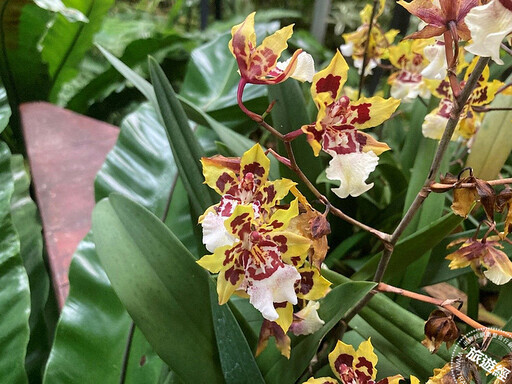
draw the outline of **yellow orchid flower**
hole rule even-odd
[[[462,112],[460,119],[451,140],[456,140],[460,137],[466,139],[470,139],[476,132],[480,126],[484,114],[478,111],[478,107],[489,104],[494,98],[497,92],[504,84],[498,80],[488,81],[490,73],[487,66],[483,72],[475,88],[471,94]],[[426,116],[422,127],[423,135],[428,138],[436,139],[440,139],[443,133],[452,110],[453,106],[453,97],[449,81],[446,79],[442,81],[427,81],[428,86],[433,95],[441,99],[439,106],[433,110]],[[461,83],[461,87],[466,83],[478,60],[476,56],[466,70],[464,79]]]
[[[377,141],[372,136],[361,131],[361,130],[379,125],[389,118],[401,102],[393,98],[385,99],[378,96],[351,101],[347,96],[342,95],[342,88],[347,78],[348,66],[341,53],[337,52],[328,67],[316,74],[313,78],[311,89],[312,96],[318,109],[317,122],[301,127],[317,157],[321,149],[333,156],[326,174],[330,180],[340,180],[340,187],[332,190],[343,199],[349,195],[358,196],[372,187],[364,182],[375,168],[378,162],[378,155],[389,149],[389,145]]]
[[[394,73],[388,78],[388,82],[391,86],[390,93],[392,97],[403,100],[401,102],[409,102],[413,101],[419,96],[426,98],[430,97],[430,92],[423,78],[422,71],[428,66],[428,61],[424,54],[424,49],[435,42],[432,38],[428,40],[402,40],[398,45],[389,47],[389,59],[391,63],[398,71]]]
[[[404,379],[402,375],[397,375],[385,378],[375,382],[377,373],[376,366],[378,358],[374,351],[370,338],[360,344],[356,351],[352,345],[346,344],[338,340],[336,347],[328,356],[330,366],[337,379],[343,384],[397,384]],[[339,384],[337,380],[327,377],[320,378],[312,378],[303,384]],[[415,377],[411,375],[410,380],[411,384],[419,384],[419,380]]]
[[[370,36],[368,36],[371,15],[373,10],[373,6],[368,4],[363,9],[360,13],[360,16],[362,25],[355,31],[351,33],[347,33],[342,35],[346,43],[340,47],[341,52],[346,56],[351,56],[354,61],[354,66],[359,69],[360,74],[362,71],[363,60],[366,52],[367,64],[365,71],[365,75],[371,74],[373,69],[380,63],[381,59],[387,58],[387,49],[393,42],[399,31],[392,29],[384,33],[377,21],[378,17],[384,12],[385,0],[380,0],[378,9],[375,13]],[[368,38],[370,42],[367,44]]]
[[[248,294],[252,305],[261,312],[264,318],[271,321],[275,321],[280,317],[273,304],[287,302],[293,305],[297,304],[297,296],[295,292],[295,284],[302,278],[297,270],[303,263],[310,245],[310,240],[286,230],[291,219],[298,215],[298,201],[294,200],[288,209],[277,209],[265,220],[263,216],[257,217],[252,206],[242,205],[236,206],[232,215],[225,221],[224,225],[227,231],[235,240],[232,244],[217,248],[213,254],[202,257],[197,263],[212,273],[218,273],[217,282],[217,290],[220,305],[226,303],[235,291],[240,290]]]
[[[254,22],[255,12],[253,12],[241,23],[233,27],[231,31],[232,37],[229,43],[229,48],[233,55],[237,61],[241,77],[243,83],[264,84],[276,84],[282,82],[291,77],[301,81],[310,81],[314,73],[314,65],[312,57],[308,54],[299,49],[293,55],[288,61],[281,63],[278,62],[280,55],[288,47],[287,42],[293,33],[293,25],[286,26],[264,39],[260,46],[256,46],[256,36],[254,26]]]

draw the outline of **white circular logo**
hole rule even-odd
[[[511,367],[504,364],[499,364],[502,359],[507,355],[512,353],[512,339],[489,332],[487,327],[486,328],[476,329],[464,335],[461,335],[454,347],[451,359],[451,374],[457,384],[467,384],[471,382],[471,378],[478,376],[482,383],[494,381],[497,383],[505,383],[512,378]]]

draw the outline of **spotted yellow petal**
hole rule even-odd
[[[330,103],[333,101],[338,99],[341,94],[342,88],[347,79],[348,70],[349,68],[345,60],[339,51],[337,51],[330,63],[327,67],[314,75],[311,90],[312,99],[318,104],[317,99],[319,95],[323,94],[327,95],[327,99],[321,100]]]
[[[328,356],[329,361],[331,369],[335,374],[338,379],[341,379],[340,374],[342,365],[346,365],[347,367],[352,368],[354,359],[357,357],[356,351],[352,345],[346,344],[342,341],[338,341],[335,348]]]
[[[292,36],[293,32],[293,25],[289,25],[282,28],[264,39],[260,46],[258,46],[254,54],[253,61],[256,56],[261,57],[265,67],[266,67],[268,72],[275,67],[278,59],[283,51],[288,47],[288,39]]]
[[[298,207],[298,199],[294,199],[290,204],[289,209],[280,209],[276,210],[272,216],[270,217],[269,222],[264,226],[270,229],[281,231],[285,230],[288,226],[291,219],[297,216],[299,212]]]
[[[368,98],[364,97],[356,101],[351,103],[350,108],[357,112],[356,116],[350,122],[356,129],[363,129],[378,126],[388,119],[393,114],[400,104],[400,100],[392,98],[385,99],[377,96]]]
[[[265,154],[262,147],[258,144],[256,144],[249,150],[244,153],[241,159],[240,169],[241,177],[242,181],[249,172],[253,175],[255,183],[262,186],[267,182],[270,165],[270,160]]]
[[[364,137],[365,139],[364,143],[362,147],[363,152],[368,152],[372,151],[373,152],[378,156],[384,152],[391,149],[390,148],[386,143],[385,143],[377,141],[374,137],[364,132],[357,132],[358,137]],[[363,140],[360,139],[361,143]]]
[[[208,158],[202,158],[201,161],[203,168],[203,174],[205,178],[205,183],[211,188],[221,195],[228,193],[232,188],[238,186],[238,179],[235,173],[231,170],[227,168],[222,166]]]
[[[237,205],[234,210],[232,214],[224,223],[224,225],[229,234],[233,235],[240,239],[242,239],[251,232],[251,224],[254,217],[254,211],[252,206],[248,205]]]
[[[336,380],[332,378],[328,377],[322,377],[320,378],[313,378],[307,379],[309,380],[303,383],[304,384],[338,384],[340,383]]]
[[[206,269],[212,273],[219,273],[223,267],[223,264],[225,260],[225,252],[233,247],[229,245],[217,248],[213,254],[204,256],[196,262],[201,266]]]
[[[324,297],[328,293],[331,283],[322,276],[318,268],[308,265],[306,265],[298,270],[301,276],[301,279],[297,286],[297,297],[302,299],[311,300],[318,300]]]
[[[255,11],[247,16],[247,18],[241,23],[232,27],[231,33],[232,37],[228,45],[230,50],[239,63],[241,61],[245,63],[245,69],[249,66],[251,59],[251,51],[250,47],[256,47],[256,36],[254,26]]]
[[[285,263],[299,267],[304,263],[308,251],[311,245],[311,240],[298,234],[290,232],[277,232],[271,237],[275,242],[281,244],[281,258]]]

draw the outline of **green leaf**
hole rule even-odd
[[[210,206],[214,204],[216,197],[214,193],[209,187],[205,185],[200,160],[204,154],[193,132],[190,128],[187,117],[183,109],[163,71],[155,60],[151,59],[149,64],[150,68],[151,77],[154,87],[157,100],[168,138],[180,176],[189,195],[191,204],[191,208],[194,216],[198,217]]]
[[[132,321],[114,292],[97,256],[91,233],[80,244],[73,258],[69,272],[70,290],[68,299],[62,311],[55,338],[45,375],[45,383],[75,382],[94,383],[119,383],[122,359]],[[143,105],[123,121],[117,143],[108,156],[96,179],[96,198],[103,198],[116,191],[135,199],[160,216],[164,214],[171,187],[177,170],[163,128],[158,122],[155,111],[149,105]],[[139,337],[136,330],[129,361],[127,383],[137,383],[137,375],[145,376],[144,383],[153,383],[158,379],[161,361],[143,337]],[[168,217],[168,224],[180,228],[185,236],[192,237],[186,232],[187,224],[191,233],[191,223],[186,193],[173,195],[171,203],[181,208]],[[143,355],[145,364],[140,364]],[[141,355],[137,351],[145,351]]]
[[[155,350],[173,371],[185,382],[222,382],[222,375],[219,365],[209,297],[208,273],[196,263],[194,258],[182,244],[158,218],[141,206],[118,194],[111,194],[109,198],[98,203],[93,212],[92,228],[98,255],[117,294],[129,313]]]
[[[1,0],[0,6],[3,37],[1,41],[0,72],[3,84],[6,88],[12,110],[14,104],[26,101],[46,99],[49,89],[49,80],[47,67],[43,65],[38,47],[41,36],[45,33],[50,16],[48,12],[38,7],[29,0]]]
[[[310,335],[297,337],[292,339],[291,354],[289,360],[282,356],[277,349],[268,348],[259,356],[257,360],[264,375],[266,383],[277,383],[282,384],[293,383],[300,377],[315,354],[323,338],[358,301],[375,287],[375,283],[357,282],[349,282],[340,285],[333,289],[324,299],[320,300],[319,316],[326,322],[321,329],[315,333]]]
[[[126,82],[124,78],[113,65],[90,81],[87,85],[74,95],[72,99],[67,103],[67,108],[71,109],[80,113],[84,113],[93,102],[102,101],[113,92],[119,90]],[[132,68],[142,67],[147,70],[147,55],[158,57],[162,56],[182,45],[188,41],[178,34],[174,33],[169,35],[137,40],[130,43],[126,48],[120,59],[123,63]],[[105,55],[105,49],[101,50]]]
[[[385,280],[398,276],[404,271],[406,267],[412,263],[419,257],[431,249],[436,245],[450,233],[462,222],[463,218],[451,213],[435,221],[431,225],[424,227],[413,234],[399,241],[395,248],[384,277]],[[359,271],[354,274],[351,278],[355,280],[363,280],[370,279],[374,274],[382,254],[380,253],[371,258]]]
[[[252,353],[241,329],[228,305],[219,305],[216,290],[216,286],[212,279],[209,279],[210,283],[210,298],[215,335],[224,377],[227,384],[240,384],[265,383]]]
[[[0,312],[2,316],[0,323],[0,348],[2,352],[2,359],[0,359],[0,376],[5,383],[27,383],[27,377],[24,366],[26,349],[29,339],[30,291],[28,278],[20,254],[20,243],[11,216],[11,199],[14,189],[13,177],[11,171],[11,156],[7,146],[3,141],[0,145],[0,267]]]
[[[233,152],[235,156],[240,156],[254,145],[253,141],[228,128],[217,121],[204,112],[198,107],[182,96],[177,95],[178,100],[182,103],[182,106],[190,119],[198,124],[211,128],[219,137]],[[141,92],[155,107],[158,111],[159,107],[154,90],[152,85],[143,78],[106,50],[98,45],[97,47],[112,65],[115,68]],[[278,162],[271,156],[271,168],[270,173],[272,178],[275,179],[279,177]]]
[[[512,140],[510,140],[510,133],[509,128],[512,117],[512,111],[493,111],[485,114],[482,124],[471,147],[471,151],[466,162],[466,167],[472,167],[476,177],[486,180],[495,179],[504,165],[512,150]],[[509,95],[499,94],[489,106],[491,108],[510,108],[512,105],[512,100]],[[507,83],[511,81],[512,77],[508,77]]]
[[[44,310],[49,294],[50,284],[43,257],[43,248],[42,229],[36,204],[30,197],[30,179],[25,167],[24,160],[21,155],[12,155],[11,160],[11,169],[14,181],[14,192],[11,199],[11,210],[12,220],[18,234],[20,242],[20,254],[29,279],[31,308],[29,322],[31,335],[27,350],[26,369],[30,382],[41,382],[41,373],[50,349],[48,332],[44,315]]]
[[[114,3],[114,0],[68,0],[63,2],[67,7],[75,9],[83,13],[90,20],[86,23],[80,22],[71,22],[62,15],[58,14],[54,22],[48,31],[42,43],[42,55],[43,59],[48,65],[50,75],[52,79],[52,87],[50,97],[51,100],[57,100],[58,94],[63,85],[78,75],[78,67],[85,54],[91,48],[94,34],[100,29],[102,22],[108,11]]]

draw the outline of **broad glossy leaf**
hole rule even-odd
[[[415,233],[406,238],[401,240],[396,246],[385,274],[385,281],[394,276],[398,276],[403,272],[405,268],[426,252],[435,246],[458,226],[463,219],[455,214],[451,213],[435,221],[430,225],[419,230]],[[382,254],[380,253],[371,258],[363,267],[351,277],[355,280],[363,280],[370,279],[374,274]]]
[[[277,383],[281,384],[294,383],[302,374],[307,367],[317,350],[323,338],[355,304],[375,286],[375,283],[359,282],[350,282],[340,285],[332,290],[324,299],[320,300],[319,317],[325,321],[324,326],[314,334],[292,338],[291,353],[289,360],[284,357],[274,348],[268,348],[259,356],[257,360],[261,370],[267,383]]]
[[[25,167],[24,160],[21,155],[12,155],[11,160],[11,169],[14,181],[14,192],[11,199],[11,212],[12,220],[20,240],[20,254],[29,279],[31,308],[29,322],[31,335],[27,350],[26,367],[30,382],[41,382],[41,373],[44,366],[50,349],[48,332],[44,314],[44,310],[49,294],[50,284],[48,275],[43,258],[43,248],[42,229],[37,208],[30,195],[30,179]]]
[[[70,288],[69,297],[62,311],[49,361],[47,365],[45,383],[74,382],[78,381],[85,382],[118,383],[121,369],[122,359],[130,326],[132,321],[114,292],[96,254],[91,233],[82,242],[74,256],[69,272]],[[116,146],[109,154],[96,179],[96,198],[102,198],[114,191],[120,192],[135,199],[160,216],[164,214],[166,204],[176,170],[165,134],[164,128],[159,124],[154,111],[149,105],[143,105],[124,120]],[[161,361],[151,349],[145,339],[136,337],[133,342],[129,362],[127,383],[136,383],[136,375],[146,375],[145,383],[156,382]],[[174,215],[168,216],[168,225],[182,229],[184,236],[188,236],[182,222],[190,223],[190,219],[175,210]],[[188,212],[188,203],[185,194],[181,194],[181,200],[177,199],[171,202]],[[132,351],[145,350],[144,356]],[[140,365],[141,357],[145,356],[145,364]]]
[[[169,35],[154,37],[132,41],[126,48],[120,59],[124,63],[131,68],[146,68],[147,73],[147,56],[161,57],[176,48],[190,43],[184,38],[174,33]],[[82,113],[94,102],[101,101],[113,92],[118,91],[123,87],[126,81],[122,74],[114,67],[110,67],[97,76],[78,92],[73,97],[67,104],[67,108]]]
[[[121,195],[111,194],[109,198],[102,201],[94,208],[92,226],[96,248],[101,261],[117,294],[129,313],[155,350],[173,371],[185,382],[222,382],[222,376],[213,327],[210,305],[208,273],[196,263],[194,258],[183,245],[159,219],[141,206]]]
[[[43,59],[48,65],[50,75],[52,79],[52,88],[50,96],[51,100],[56,100],[61,87],[68,81],[74,78],[78,73],[78,65],[82,60],[87,50],[92,46],[93,36],[100,28],[103,19],[114,2],[113,0],[68,0],[64,2],[67,7],[75,9],[83,13],[90,20],[86,23],[80,22],[71,22],[59,13],[54,22],[48,31],[42,43],[42,55]]]
[[[229,129],[211,117],[190,101],[179,95],[177,95],[189,119],[200,125],[211,128],[236,156],[240,156],[246,151],[251,148],[254,142],[242,135]],[[98,47],[102,53],[113,66],[117,70],[139,90],[158,111],[159,108],[155,93],[152,85],[105,49],[98,45]],[[274,179],[279,177],[278,164],[276,160],[271,157],[271,175]]]
[[[29,337],[30,294],[28,278],[20,254],[20,243],[11,216],[11,199],[14,189],[14,184],[11,169],[11,157],[10,152],[6,144],[1,141],[0,146],[0,268],[0,312],[2,316],[0,323],[0,349],[3,353],[0,362],[0,376],[5,383],[27,383],[27,377],[25,370],[25,355]]]
[[[216,198],[215,194],[209,187],[205,185],[200,160],[205,154],[189,125],[188,119],[172,87],[168,81],[165,74],[158,64],[154,59],[150,59],[150,72],[160,112],[179,173],[190,198],[191,208],[195,217],[199,217],[205,210],[215,202]]]
[[[0,5],[2,16],[2,29],[4,34],[0,46],[1,51],[0,58],[0,66],[2,81],[8,95],[12,107],[24,101],[46,99],[49,89],[49,80],[47,68],[42,62],[40,53],[38,49],[38,44],[47,27],[47,23],[52,15],[40,8],[28,0],[11,1],[7,0],[1,0]]]

